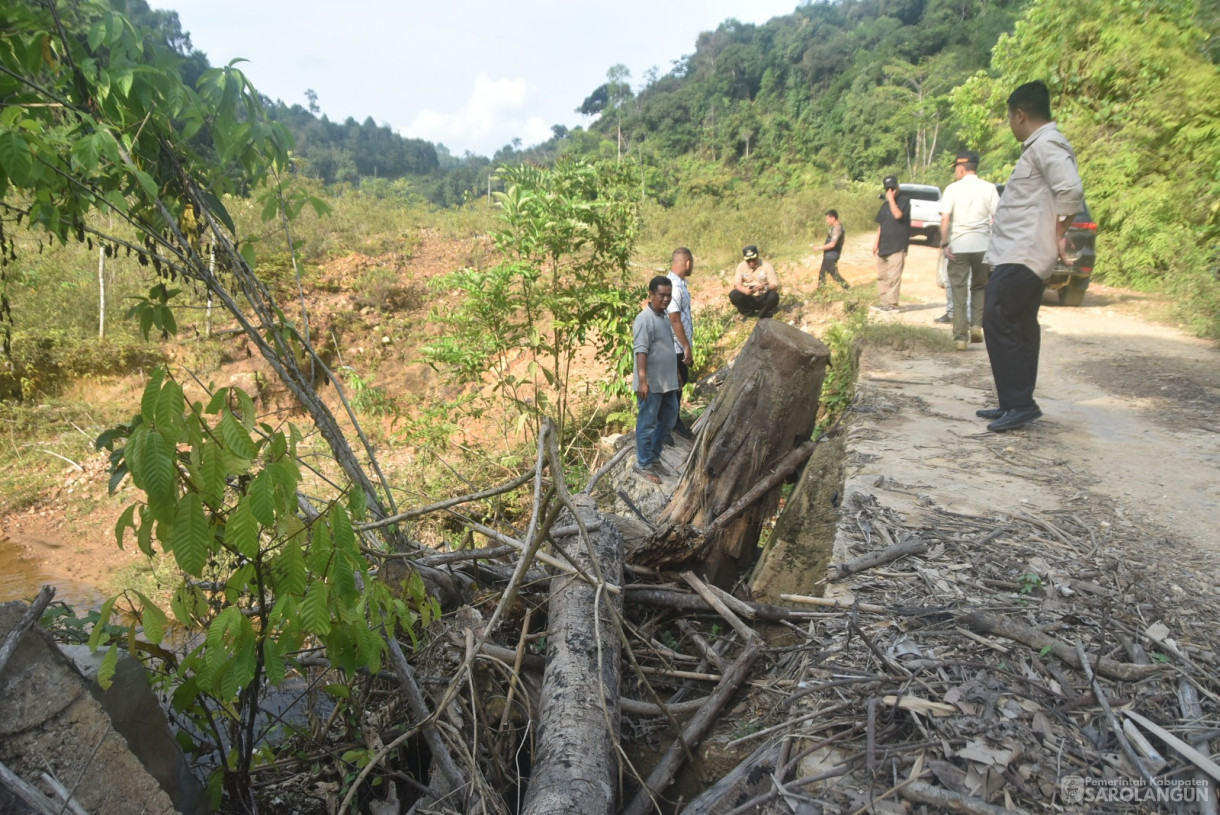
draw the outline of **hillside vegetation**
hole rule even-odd
[[[1018,152],[1004,121],[1004,98],[1019,83],[1040,77],[1051,87],[1055,115],[1077,150],[1090,208],[1099,224],[1097,278],[1104,282],[1170,294],[1179,305],[1179,317],[1200,334],[1220,339],[1220,3],[1216,0],[845,0],[809,3],[759,26],[730,20],[700,36],[687,54],[675,54],[673,69],[633,78],[623,65],[610,67],[606,80],[576,107],[591,118],[588,128],[553,127],[554,137],[539,145],[507,144],[492,156],[453,156],[444,146],[403,138],[371,120],[334,123],[299,104],[273,103],[270,115],[294,132],[301,171],[336,190],[353,187],[384,200],[407,197],[442,207],[458,206],[504,186],[493,174],[498,166],[526,162],[549,165],[562,155],[623,160],[634,166],[646,211],[685,223],[704,220],[708,211],[800,207],[801,194],[835,185],[860,193],[892,171],[906,180],[944,185],[953,180],[948,166],[955,151],[966,146],[983,152],[983,177],[1003,182]],[[201,58],[175,20],[149,12],[148,20],[196,71]],[[793,233],[816,230],[820,213],[813,213],[813,226],[795,226]],[[785,243],[789,237],[768,235],[749,239]],[[698,231],[677,241],[699,243]]]

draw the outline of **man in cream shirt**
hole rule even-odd
[[[948,276],[953,308],[953,332],[957,350],[966,351],[970,342],[982,342],[982,323],[985,289],[991,272],[983,260],[989,241],[992,221],[999,199],[996,186],[977,177],[979,157],[975,151],[964,151],[957,154],[954,165],[955,181],[947,187],[941,201],[941,247],[948,261]]]

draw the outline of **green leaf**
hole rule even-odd
[[[130,95],[131,90],[134,79],[134,74],[129,68],[115,73],[112,81],[124,96]]]
[[[257,558],[258,550],[259,527],[253,513],[251,499],[248,495],[242,497],[239,501],[236,508],[230,513],[225,528],[225,543],[234,550],[249,559]]]
[[[225,596],[228,603],[235,604],[244,593],[248,591],[256,579],[257,571],[254,563],[247,562],[234,571],[226,582],[225,587]]]
[[[98,685],[104,690],[109,690],[112,685],[118,657],[118,648],[116,642],[108,648],[98,669],[97,678]]]
[[[154,554],[152,543],[152,536],[154,525],[151,514],[146,506],[140,508],[140,524],[137,534],[137,541],[140,549],[147,557],[152,557]]]
[[[206,407],[204,408],[204,412],[208,414],[215,414],[225,407],[227,403],[230,390],[227,386],[216,390]]]
[[[90,51],[96,52],[100,47],[106,35],[105,20],[96,20],[90,28],[87,40]]]
[[[267,195],[265,201],[261,215],[261,218],[265,223],[275,218],[279,212],[279,202],[277,197],[273,195]]]
[[[277,594],[301,594],[305,590],[307,574],[303,553],[298,542],[294,539],[288,541],[283,547],[273,566],[273,572],[276,582]]]
[[[277,641],[270,637],[264,637],[262,644],[264,659],[264,668],[267,679],[273,686],[279,686],[284,681],[287,669],[283,651]]]
[[[141,399],[141,414],[145,423],[150,424],[156,422],[156,407],[160,398],[161,387],[167,371],[162,367],[157,367],[151,372],[149,380],[144,389]]]
[[[310,587],[302,603],[301,612],[302,623],[306,630],[319,636],[324,636],[331,632],[331,621],[328,603],[329,592],[328,585],[321,581],[316,581]]]
[[[200,197],[202,198],[209,211],[218,218],[230,233],[236,233],[236,227],[231,216],[218,198],[209,190],[205,188],[199,190]]]
[[[209,556],[212,539],[210,528],[198,495],[194,493],[188,493],[183,499],[178,509],[173,532],[173,552],[180,569],[193,576],[200,576]]]
[[[137,527],[134,521],[134,515],[137,508],[137,504],[131,504],[123,511],[115,525],[114,531],[116,542],[119,548],[123,548],[123,541],[125,530],[129,528],[136,532]]]
[[[233,388],[237,400],[243,426],[249,431],[253,431],[255,424],[257,413],[251,398],[243,389],[237,388]]]
[[[247,431],[233,414],[231,410],[226,409],[222,415],[221,426],[221,436],[229,450],[242,459],[252,459],[256,453],[256,448]]]
[[[20,134],[14,132],[0,133],[0,163],[9,179],[18,187],[29,187],[34,181],[34,159],[30,146]]]
[[[307,562],[309,570],[314,574],[320,577],[326,577],[333,552],[329,530],[326,524],[319,520],[311,525],[311,538]]]
[[[211,612],[206,597],[198,587],[181,582],[171,598],[171,608],[176,618],[183,626],[194,627],[198,622],[206,619]]]
[[[157,521],[170,522],[173,518],[177,507],[176,500],[177,496],[175,450],[158,432],[147,432],[141,449],[140,462],[142,471],[140,475],[148,500],[149,507]]]
[[[135,592],[142,605],[141,618],[145,638],[151,643],[160,644],[164,637],[167,621],[165,613],[147,597],[141,593]]]
[[[104,602],[99,610],[97,622],[95,622],[87,644],[92,651],[96,651],[100,644],[103,636],[106,634],[106,629],[113,611],[113,607],[118,598],[116,597],[110,597]]]
[[[155,309],[161,326],[169,335],[176,335],[178,330],[176,320],[171,309],[166,306],[159,306]]]
[[[274,484],[268,470],[264,469],[251,482],[247,496],[250,502],[254,517],[259,523],[268,528],[274,527],[276,518],[275,513]]]
[[[185,408],[185,400],[181,386],[176,382],[171,380],[164,383],[157,398],[154,410],[154,419],[156,428],[169,443],[176,444],[181,438],[180,429],[184,429],[183,415]]]
[[[97,168],[99,159],[99,151],[96,139],[91,134],[76,140],[71,149],[71,156],[84,172],[91,173]]]
[[[215,505],[223,499],[226,482],[226,475],[222,460],[221,449],[209,441],[201,450],[200,474],[201,480],[200,491],[206,500]]]
[[[347,513],[342,504],[335,504],[330,513],[332,538],[334,547],[338,550],[352,552],[356,551],[356,544],[354,531]]]
[[[147,172],[134,168],[130,168],[131,175],[134,175],[146,196],[150,199],[156,199],[158,196],[158,188],[156,183],[151,176]]]

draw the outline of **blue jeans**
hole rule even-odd
[[[646,468],[660,458],[664,442],[671,432],[678,417],[680,391],[675,390],[662,393],[650,392],[645,399],[637,399],[638,413],[636,428],[636,442],[637,464],[642,468]]]

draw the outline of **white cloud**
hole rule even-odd
[[[552,135],[550,126],[541,116],[527,114],[536,89],[524,79],[501,78],[493,80],[484,72],[476,77],[474,88],[466,105],[454,112],[420,111],[408,126],[401,130],[404,135],[454,146],[469,147],[477,152],[492,152],[517,137],[527,146],[546,140]]]

